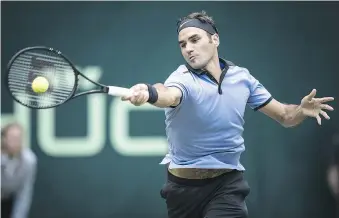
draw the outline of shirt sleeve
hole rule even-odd
[[[17,192],[15,196],[14,206],[13,207],[13,213],[11,218],[27,218],[28,216],[32,200],[32,197],[35,180],[36,174],[36,170],[37,166],[36,159],[34,159],[27,169],[27,173],[25,179],[25,180],[22,186]]]
[[[273,98],[269,91],[255,78],[247,71],[248,72],[248,76],[250,93],[247,103],[252,109],[256,111],[268,104]]]
[[[181,90],[182,94],[182,97],[180,101],[180,104],[186,100],[190,94],[190,88],[188,77],[189,76],[187,72],[187,75],[183,75],[186,73],[184,73],[175,72],[171,74],[164,83],[165,86],[168,87],[175,87]]]

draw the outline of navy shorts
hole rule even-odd
[[[168,213],[168,218],[248,218],[248,212],[245,200],[250,192],[250,187],[245,179],[242,171],[233,170],[233,171],[223,174],[214,178],[206,179],[185,179],[177,177],[168,172],[168,178],[166,183],[161,190],[160,194],[166,201]]]

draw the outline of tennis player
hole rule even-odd
[[[278,122],[285,127],[292,127],[298,125],[307,117],[314,117],[321,126],[322,118],[331,119],[325,111],[334,109],[326,103],[335,99],[331,97],[315,98],[316,93],[315,89],[302,99],[299,105],[284,104],[274,99],[268,90],[245,68],[236,65],[218,56],[218,47],[220,42],[218,32],[214,22],[205,12],[191,13],[179,21],[177,26],[178,40],[183,57],[187,63],[178,67],[168,78],[164,84],[138,84],[130,88],[135,94],[122,99],[138,106],[148,102],[157,107],[165,108],[166,124],[166,130],[169,146],[169,152],[161,163],[168,164],[168,180],[161,191],[162,197],[166,199],[169,218],[213,218],[217,217],[232,218],[244,218],[248,216],[245,200],[251,190],[243,175],[244,168],[240,161],[240,157],[245,148],[243,134],[244,115],[246,104],[254,110],[262,112]]]

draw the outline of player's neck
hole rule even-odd
[[[206,66],[205,69],[208,72],[219,82],[220,74],[221,76],[222,70],[220,68],[219,58],[218,55],[215,55]]]

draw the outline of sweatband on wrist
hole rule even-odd
[[[158,93],[155,87],[149,84],[146,84],[148,88],[149,96],[148,100],[146,101],[149,103],[153,104],[157,102],[158,98]]]

